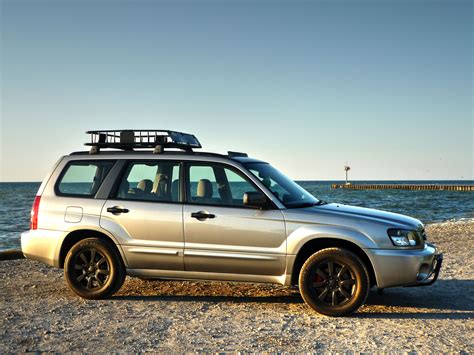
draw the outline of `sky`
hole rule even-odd
[[[0,0],[1,108],[0,181],[41,181],[58,158],[73,151],[82,150],[89,139],[84,132],[91,129],[156,128],[195,133],[206,151],[223,152],[230,150],[247,152],[250,156],[270,162],[290,177],[300,180],[343,180],[346,161],[351,167],[350,180],[374,179],[474,179],[473,58],[473,2],[457,0],[435,1],[422,0],[338,1],[207,1],[17,0]]]

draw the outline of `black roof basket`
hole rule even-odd
[[[191,152],[193,148],[202,148],[201,144],[194,135],[185,133],[167,130],[134,130],[129,129],[125,130],[101,130],[87,131],[86,133],[91,135],[91,142],[84,145],[91,146],[90,154],[96,154],[100,152],[100,148],[112,148],[130,151],[142,148],[153,148],[155,153],[160,154],[164,148],[176,148]]]

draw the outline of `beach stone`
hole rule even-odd
[[[0,330],[0,354],[26,351],[65,352],[141,352],[148,350],[155,352],[296,352],[414,352],[427,353],[452,352],[473,353],[472,336],[474,269],[474,222],[465,221],[427,225],[428,240],[435,242],[445,254],[444,266],[438,282],[429,287],[388,289],[382,296],[374,290],[370,293],[366,305],[355,315],[339,319],[320,316],[305,305],[295,290],[277,285],[235,283],[227,282],[145,281],[128,277],[120,292],[109,300],[97,301],[83,301],[65,286],[62,271],[31,260],[8,260],[0,262]],[[245,297],[262,299],[257,302],[236,299]]]

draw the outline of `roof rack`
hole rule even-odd
[[[175,131],[165,130],[136,130],[129,129],[125,130],[101,130],[87,131],[86,133],[91,135],[91,142],[84,145],[91,146],[90,154],[95,154],[99,153],[101,148],[112,148],[130,151],[143,148],[154,148],[153,153],[158,154],[162,152],[164,148],[175,148],[184,150],[191,153],[193,148],[202,148],[201,144],[194,135]]]

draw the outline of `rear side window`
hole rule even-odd
[[[114,163],[113,161],[78,161],[74,162],[70,162],[65,168],[56,186],[56,193],[60,195],[89,197],[94,196],[105,178],[111,169]]]
[[[180,202],[180,163],[169,161],[155,161],[147,161],[131,162],[128,167],[119,186],[116,197],[119,199],[130,200],[152,201],[159,202]]]

